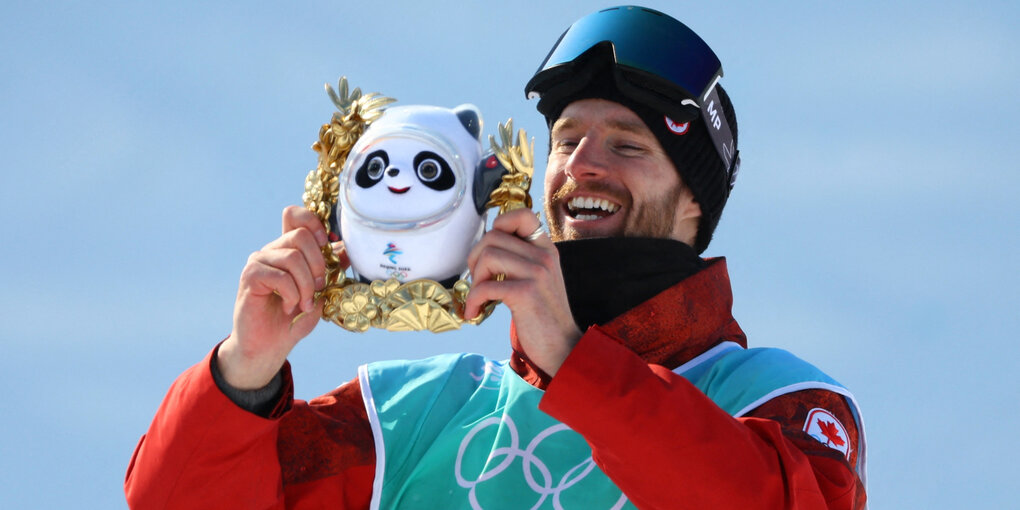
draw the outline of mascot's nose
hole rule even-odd
[[[391,177],[393,177],[397,176],[400,172],[398,168],[389,168],[391,169],[387,170],[387,175]]]

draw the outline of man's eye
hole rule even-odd
[[[616,149],[620,152],[627,154],[639,153],[639,152],[643,151],[643,147],[638,145],[628,144],[618,144]]]

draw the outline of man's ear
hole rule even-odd
[[[700,205],[694,197],[690,188],[684,185],[678,198],[677,205],[677,219],[680,220],[694,219],[699,222],[702,215]]]
[[[702,213],[700,205],[694,198],[693,194],[689,188],[683,186],[677,198],[677,207],[674,225],[673,238],[694,247],[696,241]]]

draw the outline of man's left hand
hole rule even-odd
[[[468,266],[472,275],[472,288],[466,300],[465,318],[474,318],[486,301],[500,300],[510,308],[520,343],[529,359],[550,376],[555,374],[582,334],[574,320],[569,307],[557,249],[547,234],[542,234],[530,242],[527,238],[542,225],[535,214],[528,209],[519,209],[499,216],[494,220],[493,226],[472,249],[468,258]],[[502,281],[496,281],[496,275],[506,275]]]

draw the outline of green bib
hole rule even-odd
[[[368,364],[359,368],[359,378],[375,441],[377,466],[372,501],[372,509],[540,509],[589,510],[635,508],[612,482],[593,462],[590,449],[582,436],[537,408],[544,393],[523,380],[504,363],[469,354],[450,354],[417,361],[393,361]],[[736,344],[726,342],[676,369],[729,413],[737,417],[787,388],[843,388],[819,371],[782,350],[770,349],[745,350]]]

